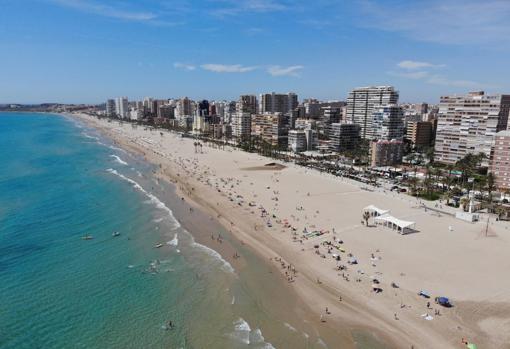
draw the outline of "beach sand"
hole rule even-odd
[[[485,234],[486,221],[473,224],[461,221],[449,215],[423,209],[416,199],[404,194],[362,190],[360,184],[290,164],[274,167],[263,167],[274,160],[228,147],[221,150],[204,143],[196,150],[194,140],[166,131],[135,127],[128,123],[109,122],[81,114],[75,116],[97,128],[125,148],[142,153],[149,162],[160,165],[156,175],[174,183],[186,201],[203,209],[230,230],[237,239],[274,265],[311,312],[308,316],[329,331],[347,324],[352,331],[369,330],[392,348],[459,348],[463,337],[483,348],[510,348],[510,280],[507,276],[510,269],[510,234],[507,223],[491,221],[489,225],[490,237]],[[362,225],[362,209],[371,204],[390,211],[397,218],[416,222],[417,233],[400,235],[387,227]],[[335,261],[322,242],[329,241],[338,246],[338,239],[346,252],[332,251],[342,257],[340,262]],[[434,304],[434,296],[448,296],[454,304],[453,308],[441,308]],[[323,236],[301,239],[303,228],[327,232]],[[418,296],[419,289],[431,293],[430,305],[427,309],[427,300]],[[383,291],[377,294],[372,291],[373,278],[377,278]],[[348,265],[348,252],[357,258],[358,265]],[[430,314],[433,320],[425,321],[424,314]],[[336,270],[339,264],[346,266],[347,270]],[[397,283],[400,288],[391,288],[391,282]],[[262,206],[267,213],[263,218]]]

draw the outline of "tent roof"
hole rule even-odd
[[[373,205],[369,205],[362,210],[365,211],[374,211],[378,213],[380,215],[386,214],[390,212],[389,210],[384,210],[377,207]]]
[[[400,227],[401,228],[407,228],[415,225],[415,222],[401,220],[390,215],[384,215],[382,216],[376,217],[375,220],[382,221],[384,221],[392,223]]]

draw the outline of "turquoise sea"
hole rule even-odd
[[[173,187],[152,177],[153,166],[119,148],[93,130],[72,119],[60,116],[28,113],[0,113],[0,349],[36,348],[337,348],[342,346],[322,338],[321,333],[301,319],[306,317],[306,311],[285,287],[277,273],[233,239],[216,223],[202,212],[193,212],[175,195]],[[243,255],[241,264],[233,266],[213,250],[197,242],[209,238],[211,232],[222,232],[227,246]],[[174,328],[167,327],[170,320]]]

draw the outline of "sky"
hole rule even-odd
[[[475,90],[484,90],[490,93],[510,93],[510,0],[500,0],[193,0],[0,0],[0,103],[100,103],[109,97],[126,96],[131,100],[149,96],[157,98],[237,99],[240,94],[256,94],[268,92],[297,92],[300,99],[345,100],[350,90],[358,86],[391,85],[400,91],[400,101],[437,103],[441,95],[460,94]]]

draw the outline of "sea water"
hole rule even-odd
[[[174,215],[181,200],[172,193],[172,188],[151,176],[155,168],[138,157],[121,149],[93,130],[72,119],[54,115],[27,113],[0,113],[0,348],[288,348],[328,348],[316,330],[301,328],[295,310],[300,307],[279,285],[280,279],[243,246],[236,245],[249,267],[241,273],[215,251],[197,242]],[[216,231],[222,228],[211,222],[206,225]],[[329,343],[330,348],[340,347]]]

